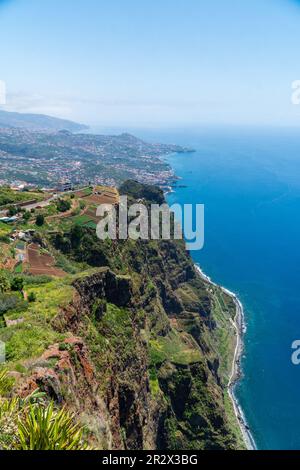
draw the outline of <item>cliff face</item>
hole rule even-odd
[[[217,332],[222,326],[215,314],[221,304],[222,313],[227,320],[227,336],[233,335],[228,318],[234,315],[234,306],[221,290],[214,289],[199,277],[182,244],[171,242],[128,242],[105,250],[113,265],[118,257],[128,274],[118,276],[108,266],[91,275],[78,279],[73,283],[74,293],[73,301],[58,313],[52,322],[53,329],[68,336],[61,344],[52,345],[31,367],[33,374],[20,384],[19,393],[25,396],[38,386],[60,406],[65,405],[76,412],[79,421],[85,424],[88,430],[88,438],[92,445],[98,448],[121,449],[219,449],[238,448],[241,444],[237,425],[232,419],[225,386],[229,363],[220,364],[224,359],[218,350],[220,343]]]
[[[50,345],[39,358],[29,356],[22,364],[22,372],[15,375],[17,380],[15,390],[20,395],[25,397],[38,387],[60,407],[65,406],[76,413],[77,421],[85,425],[87,441],[94,447],[100,449],[233,449],[244,447],[226,388],[230,374],[235,346],[235,332],[231,321],[235,315],[235,306],[231,298],[220,289],[207,283],[199,276],[183,243],[174,241],[100,242],[91,231],[76,233],[76,246],[69,256],[77,259],[84,256],[85,250],[95,253],[94,269],[73,278],[70,299],[52,316],[47,315],[47,337],[58,338],[57,343]],[[151,189],[147,188],[147,196],[151,198]],[[12,335],[7,331],[7,340]]]

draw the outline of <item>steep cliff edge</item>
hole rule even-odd
[[[68,256],[75,258],[83,253],[86,245],[97,252],[95,269],[70,279],[69,296],[55,313],[48,317],[47,324],[52,340],[47,340],[42,355],[28,355],[23,359],[18,357],[18,369],[13,373],[16,380],[14,392],[25,397],[38,387],[60,407],[65,406],[75,412],[78,421],[86,426],[86,438],[93,447],[102,449],[238,449],[244,446],[226,389],[235,346],[235,331],[230,320],[234,318],[236,307],[231,298],[220,289],[204,281],[198,274],[182,242],[174,241],[100,242],[89,229],[82,231],[74,249]],[[16,359],[11,352],[11,371],[16,364]],[[10,336],[7,332],[6,339],[9,345]]]

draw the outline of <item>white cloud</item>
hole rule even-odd
[[[72,107],[70,103],[57,97],[47,97],[42,95],[36,94],[30,94],[22,92],[16,93],[8,93],[6,103],[2,108],[7,111],[28,113],[47,114],[59,117],[69,118],[72,113]]]

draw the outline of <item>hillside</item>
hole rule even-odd
[[[94,135],[86,133],[52,132],[31,131],[21,128],[2,129],[0,125],[0,184],[8,184],[13,181],[18,181],[30,183],[36,186],[55,188],[61,180],[68,181],[75,185],[82,184],[93,184],[118,185],[128,179],[136,179],[140,181],[165,187],[170,185],[176,178],[169,164],[160,158],[170,153],[190,151],[189,149],[176,145],[148,143],[129,134],[113,135]]]
[[[75,414],[77,423],[84,428],[84,439],[91,447],[99,449],[236,449],[244,447],[227,389],[235,345],[235,331],[231,322],[235,315],[236,308],[232,299],[220,289],[204,281],[198,274],[182,242],[174,241],[99,241],[91,224],[85,217],[92,217],[91,213],[96,196],[87,191],[73,195],[73,212],[81,200],[85,202],[84,215],[67,214],[65,218],[58,215],[49,215],[49,208],[45,209],[46,221],[41,229],[34,224],[34,220],[25,222],[35,232],[29,242],[12,244],[6,232],[0,239],[2,259],[12,259],[14,250],[20,253],[28,243],[37,267],[54,265],[60,270],[56,277],[32,273],[25,262],[19,273],[8,263],[1,268],[0,283],[0,314],[2,318],[0,338],[6,345],[7,361],[5,365],[12,380],[8,395],[25,398],[38,389],[46,394],[43,400],[54,403],[56,409],[66,408]],[[137,194],[149,203],[162,198],[162,191],[128,181],[119,191],[134,199]],[[0,432],[0,446],[11,445],[14,437],[8,429]],[[16,287],[16,279],[22,280],[22,291]],[[21,220],[18,228],[27,228]]]
[[[88,128],[87,126],[70,121],[57,118],[45,115],[39,114],[30,114],[11,112],[0,110],[0,128],[15,128],[21,128],[26,129],[32,131],[48,131],[57,132],[62,130],[66,130],[72,132],[78,132]]]

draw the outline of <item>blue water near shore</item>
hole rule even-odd
[[[300,449],[300,368],[291,363],[291,344],[296,339],[300,339],[300,152],[300,130],[245,130],[232,128],[200,131],[139,133],[142,137],[153,140],[187,145],[196,149],[195,153],[172,155],[166,159],[182,179],[179,184],[188,187],[176,189],[168,198],[170,203],[205,203],[205,249],[191,254],[212,279],[238,294],[245,307],[247,329],[243,362],[244,377],[237,389],[237,396],[259,449]]]

